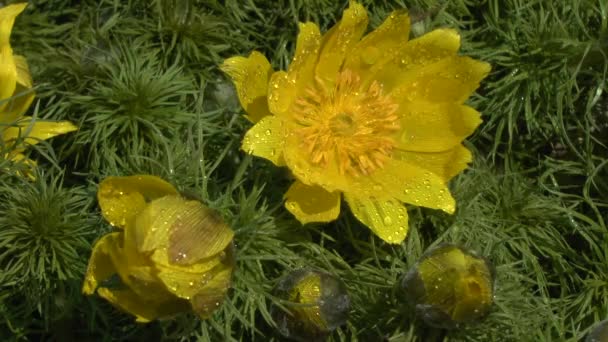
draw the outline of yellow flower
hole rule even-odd
[[[369,227],[381,238],[390,243],[401,243],[407,234],[408,221],[403,202],[454,213],[455,203],[446,184],[453,177],[464,169],[471,160],[471,153],[460,144],[481,122],[480,113],[463,103],[490,71],[490,65],[457,54],[460,44],[459,33],[449,29],[439,29],[408,42],[410,19],[405,11],[395,11],[375,30],[362,38],[368,24],[367,11],[357,2],[351,1],[340,22],[322,36],[314,23],[301,23],[294,58],[287,71],[274,71],[265,57],[255,50],[247,57],[234,57],[225,61],[221,68],[233,79],[241,103],[254,125],[244,137],[242,148],[247,152],[267,159],[279,166],[287,166],[297,179],[286,193],[286,208],[303,223],[332,221],[338,216],[342,193],[356,218]]]
[[[35,162],[26,158],[23,153],[27,145],[34,145],[43,140],[78,129],[71,123],[66,121],[58,122],[43,122],[24,115],[34,98],[33,86],[28,66],[24,57],[13,54],[9,39],[15,19],[26,7],[26,3],[7,5],[0,9],[0,143],[3,143],[5,148],[10,146],[10,151],[5,151],[4,158],[15,161],[22,161],[30,165],[35,165]]]
[[[232,238],[234,234],[216,213],[199,202],[183,198],[173,186],[157,177],[145,175],[123,177],[108,177],[99,184],[98,199],[104,217],[121,231],[108,234],[96,242],[91,255],[82,291],[88,295],[96,293],[123,310],[132,314],[141,322],[146,322],[159,318],[164,318],[177,313],[192,310],[202,318],[207,318],[218,308],[230,285],[234,262]],[[116,284],[116,274],[121,281]]]

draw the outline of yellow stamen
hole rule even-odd
[[[326,166],[333,161],[337,163],[340,173],[354,176],[367,175],[382,167],[389,158],[395,145],[394,133],[399,130],[399,118],[396,114],[398,106],[390,97],[382,94],[382,86],[375,81],[366,89],[362,89],[361,79],[348,69],[340,73],[333,87],[317,77],[314,86],[308,89],[304,95],[298,98],[293,112],[295,121],[300,127],[295,131],[300,139],[302,149],[308,152],[310,162],[315,165]]]

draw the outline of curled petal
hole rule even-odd
[[[155,262],[158,277],[171,293],[181,298],[189,300],[197,293],[203,289],[212,277],[214,268],[223,267],[220,256],[214,256],[193,265],[184,266],[173,264],[167,261],[167,255],[160,250],[156,250],[152,257]]]
[[[189,310],[189,305],[187,301],[177,298],[172,298],[171,300],[159,302],[149,298],[140,296],[132,290],[128,288],[121,288],[117,289],[111,288],[98,288],[98,295],[122,310],[136,316],[136,321],[144,323],[159,318],[166,318],[181,312],[185,312]]]
[[[135,220],[135,231],[138,248],[140,252],[148,252],[158,249],[166,250],[169,263],[186,265],[196,263],[206,258],[216,255],[226,248],[232,239],[234,234],[231,230],[215,212],[205,207],[199,201],[188,201],[178,196],[166,196],[150,203]]]
[[[108,177],[100,183],[97,197],[104,216],[112,225],[122,228],[146,206],[146,202],[161,197],[169,195],[178,195],[177,190],[170,184],[156,176],[144,175],[134,175],[136,176],[116,177]]]
[[[8,44],[6,45],[0,45],[0,111],[4,111],[9,101],[9,99],[13,94],[16,88],[17,76],[17,70],[11,48]]]
[[[28,3],[19,3],[5,6],[0,9],[0,46],[7,45],[9,44],[10,34],[12,30],[14,23],[16,17],[24,10]]]
[[[474,132],[481,122],[480,113],[468,106],[455,103],[434,103],[423,101],[404,102],[400,105],[398,112],[401,118],[401,130],[399,138],[399,148],[406,151],[433,152],[440,152],[452,149],[468,136]]]
[[[368,22],[367,12],[363,6],[357,2],[351,1],[349,7],[343,13],[342,20],[327,32],[323,37],[321,45],[321,50],[315,72],[316,76],[332,85],[337,77],[346,56],[351,53],[352,49],[364,33],[367,28]]]
[[[267,92],[269,78],[272,73],[272,68],[266,57],[257,51],[253,51],[248,57],[239,56],[226,59],[220,69],[231,77],[235,85],[239,98],[241,104],[248,114],[248,118],[253,122],[257,122],[264,117],[270,114],[268,107]]]
[[[28,109],[34,99],[35,95],[34,91],[31,89],[33,86],[31,76],[29,72],[29,69],[24,57],[15,55],[14,60],[17,72],[16,86],[12,97],[6,105],[2,114],[0,117],[0,124],[11,124],[18,120]]]
[[[407,212],[403,204],[395,200],[376,200],[372,198],[362,198],[345,193],[345,198],[352,212],[357,219],[368,227],[379,237],[386,242],[394,244],[402,243],[408,231],[408,217]]]
[[[194,295],[190,301],[193,309],[202,319],[209,318],[212,314],[221,304],[227,292],[231,285],[232,274],[233,270],[232,266],[226,266],[219,269],[200,291]]]
[[[284,206],[303,224],[311,222],[329,222],[334,220],[338,217],[340,210],[340,192],[329,192],[321,187],[315,185],[311,186],[306,185],[296,180],[291,186],[285,195],[286,202]]]
[[[89,295],[94,294],[100,283],[106,280],[118,272],[115,267],[111,257],[111,253],[118,253],[119,246],[122,234],[118,232],[115,233],[107,234],[100,238],[94,245],[86,273],[82,291],[84,294]]]
[[[173,224],[169,239],[168,253],[171,262],[185,265],[192,264],[221,253],[231,242],[234,236],[234,232],[228,227],[217,212],[204,206],[199,201],[187,201],[187,210],[182,211]]]
[[[286,130],[281,119],[275,116],[267,116],[254,125],[246,134],[242,143],[242,149],[248,153],[269,160],[274,164],[278,166],[285,165],[283,155],[283,151],[285,142]]]
[[[17,70],[17,83],[21,85],[26,88],[33,88],[33,83],[29,69],[26,59],[22,56],[18,55],[13,55]]]

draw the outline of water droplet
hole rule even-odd
[[[267,136],[270,136],[272,133],[273,132],[269,129],[268,128],[265,132]]]
[[[390,225],[392,224],[392,220],[391,217],[387,216],[385,217],[384,217],[383,221],[385,225]]]

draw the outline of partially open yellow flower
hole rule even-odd
[[[382,239],[391,243],[400,243],[405,237],[409,226],[404,202],[454,213],[455,203],[446,185],[449,180],[464,169],[471,160],[471,153],[460,144],[481,122],[479,113],[463,103],[490,71],[489,64],[456,55],[460,45],[459,33],[449,29],[439,29],[408,42],[410,19],[405,11],[395,11],[375,30],[363,37],[368,25],[367,11],[357,2],[351,1],[340,22],[322,36],[314,23],[301,23],[294,58],[287,71],[274,72],[266,58],[258,52],[253,52],[247,57],[234,57],[225,61],[222,68],[234,80],[240,101],[254,125],[244,137],[242,148],[249,153],[267,159],[280,166],[287,166],[297,179],[285,195],[287,209],[303,223],[332,221],[339,215],[341,193],[356,217]]]
[[[73,124],[67,121],[57,122],[48,122],[37,120],[25,115],[34,98],[33,86],[28,66],[24,57],[13,54],[9,39],[15,19],[26,7],[25,3],[6,6],[0,9],[0,141],[6,150],[3,158],[15,161],[24,161],[30,165],[35,165],[35,162],[28,159],[22,154],[28,145],[34,145],[43,140],[78,129]]]
[[[202,318],[207,318],[218,308],[230,286],[234,262],[232,238],[234,233],[215,212],[198,201],[184,199],[172,185],[155,176],[139,175],[126,177],[108,177],[99,184],[98,199],[104,217],[121,231],[108,234],[96,242],[89,263],[82,292],[89,295],[95,292],[116,306],[134,315],[140,323],[167,317],[177,313],[192,310]]]

